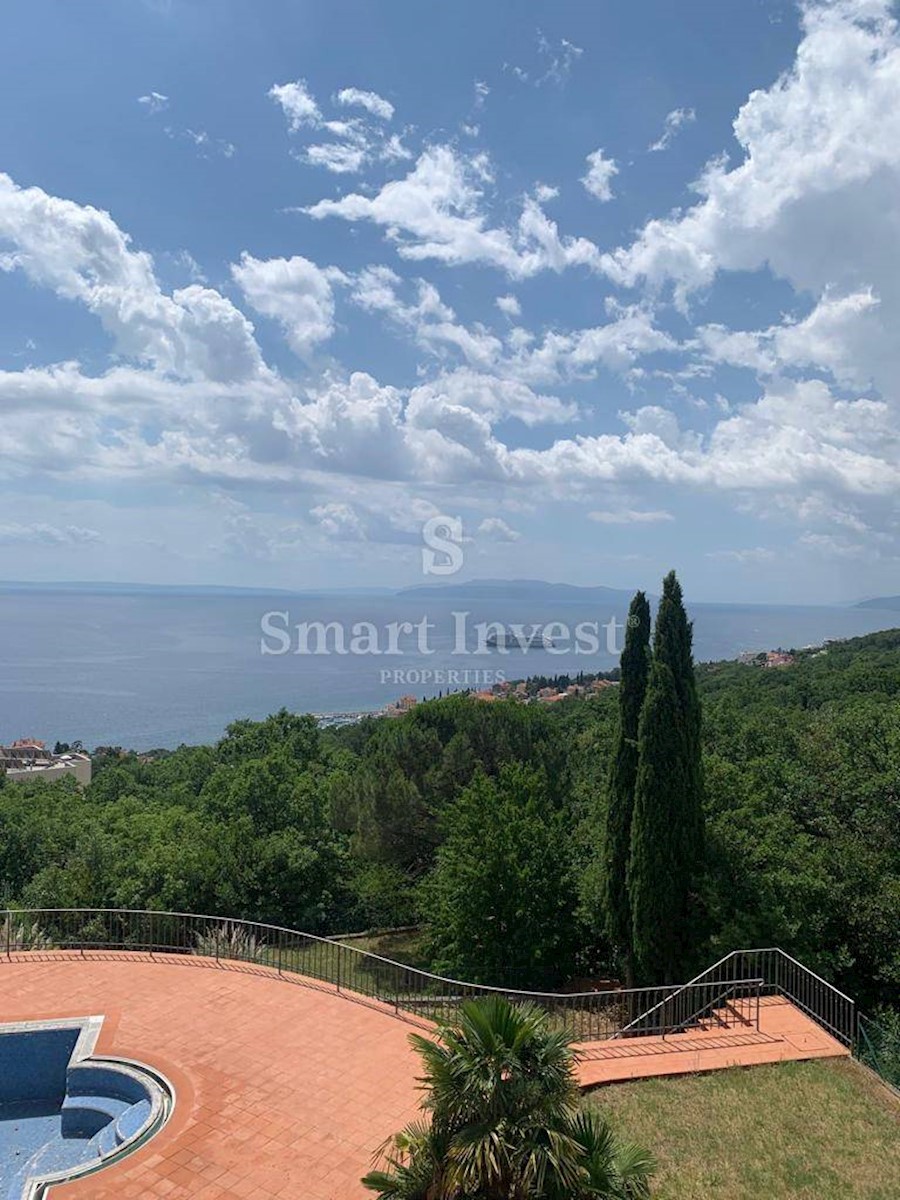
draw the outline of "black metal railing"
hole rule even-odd
[[[0,910],[0,954],[67,952],[81,956],[98,952],[127,951],[207,959],[223,964],[239,964],[314,980],[376,1001],[406,1015],[431,1020],[451,1019],[465,999],[499,994],[515,1002],[532,1002],[548,1013],[554,1024],[578,1041],[602,1040],[623,1032],[630,1036],[666,1036],[692,1028],[759,1029],[759,999],[765,983],[759,976],[693,981],[673,992],[672,986],[580,992],[539,992],[475,984],[436,975],[360,949],[351,944],[262,923],[205,915],[121,909],[35,909],[31,910]]]
[[[764,980],[747,978],[722,981],[704,981],[683,985],[674,990],[670,987],[654,988],[654,1003],[609,1036],[618,1037],[644,1036],[650,1034],[663,1037],[698,1029],[739,1030],[760,1030],[760,1001]]]
[[[734,977],[751,977],[761,979],[761,995],[778,995],[788,999],[847,1047],[852,1049],[857,1036],[857,1017],[855,1001],[777,947],[765,949],[733,951],[684,985],[673,985],[660,1003],[673,1006],[690,1005],[692,995],[700,984],[707,983],[726,988]],[[618,1036],[627,1035],[630,1026],[625,1026]],[[651,1014],[639,1014],[638,1022]]]
[[[708,981],[685,988],[679,994],[677,1002],[673,1003],[672,1024],[676,1031],[686,1031],[701,1024],[714,1028],[733,1028],[727,1021],[732,1013],[743,1019],[737,1023],[747,1026],[751,1025],[758,1031],[760,1026],[759,1011],[764,979],[747,980],[718,982]]]

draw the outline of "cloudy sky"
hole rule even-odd
[[[334,586],[410,584],[421,580],[421,524],[436,513],[463,518],[467,574],[651,587],[674,564],[697,599],[832,601],[900,591],[897,497],[900,324],[900,33],[887,0],[698,0],[686,6],[663,0],[424,4],[410,0],[242,0],[12,0],[4,6],[0,113],[0,578]]]

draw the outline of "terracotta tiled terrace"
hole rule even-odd
[[[418,1111],[417,1060],[406,1040],[414,1026],[379,1004],[263,968],[186,957],[111,953],[77,955],[51,952],[22,954],[0,963],[0,1011],[4,1022],[102,1014],[105,1018],[96,1052],[138,1059],[166,1074],[176,1089],[176,1106],[169,1124],[141,1150],[97,1174],[52,1188],[52,1200],[135,1200],[139,1197],[205,1200],[288,1197],[312,1200],[344,1200],[369,1195],[358,1183],[379,1144]],[[848,1052],[787,1002],[774,998],[762,1003],[759,1030],[699,1030],[667,1037],[589,1043],[582,1047],[581,1080],[586,1086],[651,1075],[694,1072],[789,1059],[844,1055]]]
[[[581,1047],[580,1078],[584,1087],[654,1076],[696,1073],[731,1067],[824,1057],[849,1056],[850,1051],[787,1000],[773,996],[761,999],[759,1028],[703,1029],[661,1037],[645,1037],[587,1043]]]

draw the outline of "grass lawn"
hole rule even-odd
[[[424,939],[420,929],[393,931],[361,937],[345,938],[347,944],[359,950],[368,952],[424,970],[429,970],[430,966],[423,944]]]
[[[641,1143],[655,1154],[658,1163],[653,1200],[897,1200],[900,1195],[900,1103],[852,1062],[839,1060],[764,1066],[669,1079],[639,1081],[597,1089],[584,1101],[609,1114],[621,1136]]]

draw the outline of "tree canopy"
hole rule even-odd
[[[237,721],[219,744],[144,755],[109,748],[94,755],[94,783],[82,791],[70,781],[7,780],[0,790],[0,897],[6,905],[168,908],[266,920],[320,934],[415,924],[424,929],[425,965],[456,962],[487,983],[512,966],[548,986],[622,977],[622,945],[610,938],[602,886],[606,865],[611,769],[621,733],[619,688],[549,706],[455,696],[421,704],[404,717],[319,732],[311,718],[281,712],[263,722]],[[702,702],[702,792],[706,871],[697,897],[704,923],[692,933],[699,968],[738,945],[779,945],[856,997],[865,1009],[895,1001],[900,983],[900,707],[900,629],[798,653],[792,666],[776,669],[734,662],[701,664],[695,670],[697,698]],[[480,936],[461,949],[464,927],[494,913],[511,931],[516,957],[500,959],[490,937]],[[469,868],[477,904],[464,895]],[[475,865],[463,869],[464,845]]]

